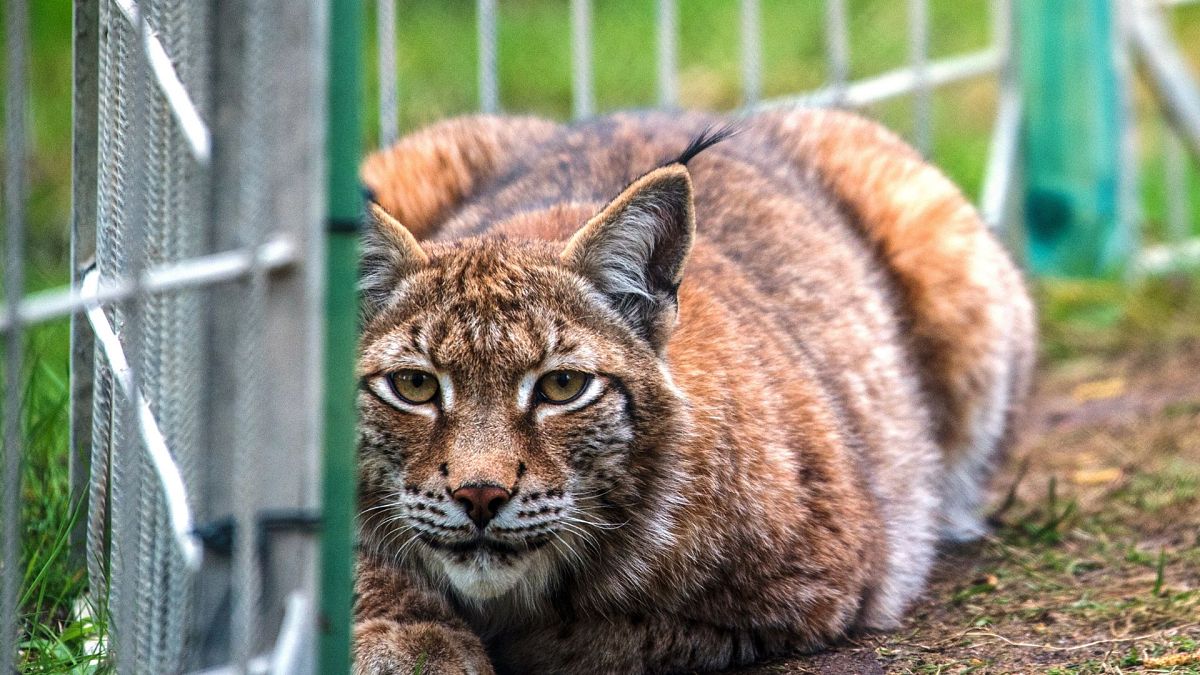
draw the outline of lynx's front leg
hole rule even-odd
[[[492,640],[491,646],[499,671],[506,673],[570,673],[575,674],[628,673],[671,673],[721,670],[732,666],[745,665],[763,657],[816,644],[804,644],[792,634],[781,631],[737,629],[673,617],[630,616],[581,620],[560,626],[550,626]]]
[[[417,672],[427,675],[485,675],[494,672],[480,639],[449,606],[445,599],[424,590],[410,580],[402,570],[384,566],[366,558],[359,565],[356,586],[357,594],[354,631],[354,671],[356,675],[408,675]]]

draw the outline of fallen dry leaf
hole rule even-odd
[[[1070,477],[1071,481],[1078,485],[1090,486],[1107,484],[1119,480],[1122,476],[1121,468],[1113,467],[1097,469],[1083,469],[1073,472]]]
[[[999,583],[998,577],[993,574],[988,574],[973,581],[973,585],[978,586],[982,586],[994,588],[998,587]]]
[[[1195,652],[1152,657],[1147,657],[1142,660],[1142,665],[1148,668],[1167,668],[1200,663],[1200,651]]]
[[[1077,385],[1072,391],[1071,395],[1073,399],[1080,403],[1091,401],[1109,399],[1124,395],[1126,388],[1126,381],[1122,376],[1087,382]]]

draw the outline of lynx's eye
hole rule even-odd
[[[388,379],[395,394],[406,403],[418,405],[431,401],[438,392],[438,379],[432,374],[424,371],[412,369],[405,369],[389,375]]]
[[[568,403],[579,397],[593,376],[582,372],[570,370],[559,370],[547,373],[538,380],[536,387],[540,399],[547,402],[558,404]]]

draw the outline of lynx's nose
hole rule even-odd
[[[453,499],[462,505],[464,509],[473,522],[482,530],[495,515],[502,506],[509,501],[510,491],[496,485],[480,484],[473,484],[461,487],[452,493]]]

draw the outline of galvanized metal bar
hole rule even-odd
[[[1022,205],[1016,194],[1020,187],[1022,165],[1021,150],[1021,120],[1023,105],[1018,77],[1016,44],[1013,38],[1012,25],[1013,0],[991,0],[989,7],[991,26],[991,46],[1005,56],[998,72],[998,103],[981,194],[979,201],[981,213],[989,226],[999,233],[1011,247],[1022,246],[1022,237],[1016,235],[1012,224],[1020,222]]]
[[[114,262],[118,260],[117,243],[123,231],[123,217],[119,197],[124,191],[122,183],[123,168],[116,160],[123,130],[124,101],[113,94],[126,88],[120,54],[129,40],[130,27],[125,19],[116,15],[119,11],[112,0],[100,0],[98,9],[100,26],[97,68],[99,81],[98,116],[97,122],[98,168],[96,195],[97,222],[105,222],[105,228],[96,230],[96,265],[103,278],[112,278]],[[114,590],[119,594],[119,584],[112,574],[113,555],[111,529],[116,491],[112,486],[113,461],[125,430],[120,424],[118,412],[121,393],[106,362],[102,359],[95,362],[94,379],[96,384],[93,409],[92,450],[92,472],[89,491],[88,547],[88,572],[92,592],[111,606]],[[84,307],[78,303],[78,294],[70,290],[49,292],[44,296],[36,296],[26,302],[37,302],[53,295],[75,295],[77,302],[74,312]],[[116,614],[110,608],[110,619]]]
[[[913,104],[913,144],[924,154],[928,154],[932,146],[932,89],[930,85],[928,73],[929,25],[929,13],[928,0],[908,0],[908,34],[910,63],[914,73],[915,81]]]
[[[760,100],[762,93],[762,55],[761,32],[761,10],[759,0],[740,0],[740,11],[741,59],[742,72],[743,100],[744,105],[753,105]]]
[[[657,74],[658,102],[661,107],[670,108],[678,105],[678,9],[676,0],[658,0],[656,19],[657,43]]]
[[[590,0],[571,0],[572,30],[571,34],[572,54],[572,76],[573,116],[578,119],[594,115],[592,31],[592,6]]]
[[[1140,3],[1131,13],[1130,21],[1131,41],[1134,53],[1145,68],[1148,83],[1158,99],[1165,117],[1187,145],[1194,157],[1200,158],[1200,84],[1192,75],[1187,60],[1177,47],[1161,11],[1147,3]]]
[[[1020,92],[1016,90],[1002,90],[995,123],[992,134],[980,203],[980,211],[986,223],[998,232],[1005,232],[1012,219],[1019,163],[1022,105]]]
[[[398,110],[398,79],[396,61],[396,0],[376,0],[376,24],[377,56],[379,87],[379,143],[381,147],[391,146],[397,139],[399,131]]]
[[[271,271],[283,271],[295,265],[299,259],[296,245],[289,237],[280,236],[266,242],[255,249],[230,251],[212,254],[148,269],[143,275],[140,283],[135,284],[128,280],[104,283],[98,290],[96,298],[102,305],[130,300],[138,290],[144,294],[164,293],[208,286],[244,279],[257,264]],[[8,304],[0,305],[0,334],[8,333],[14,326],[39,323],[78,313],[86,309],[90,301],[76,288],[66,287],[32,294],[19,300],[16,306],[15,321]]]
[[[850,77],[850,52],[846,0],[825,0],[825,38],[827,69],[827,86],[835,95],[835,104],[840,104],[847,83]]]
[[[480,108],[483,112],[494,113],[499,111],[497,37],[497,11],[496,0],[477,0],[478,75]]]
[[[851,108],[858,108],[912,93],[917,88],[918,76],[912,67],[904,67],[872,77],[849,83],[842,93],[828,86],[809,93],[766,100],[752,107],[759,110],[786,107],[817,107],[833,105],[839,101],[839,94],[844,105]],[[1007,55],[994,47],[959,56],[930,62],[927,67],[925,80],[931,89],[996,73],[1007,60]]]
[[[72,196],[70,250],[71,288],[79,288],[87,268],[96,253],[96,199],[98,175],[98,114],[99,0],[73,0],[73,15]],[[70,318],[70,363],[69,370],[70,396],[69,477],[71,489],[70,509],[75,518],[71,539],[71,561],[76,569],[82,569],[86,562],[88,516],[86,512],[91,472],[94,348],[93,334],[86,321],[73,313]]]
[[[1012,6],[1013,0],[991,0],[989,4],[989,15],[991,22],[991,43],[993,47],[1006,50],[1015,47],[1012,32]]]
[[[7,0],[4,17],[5,55],[4,181],[5,259],[3,278],[9,320],[13,325],[4,342],[5,355],[3,389],[3,474],[0,499],[0,533],[0,662],[5,670],[17,669],[19,658],[17,643],[19,636],[19,592],[24,576],[20,563],[21,543],[21,477],[24,447],[22,427],[23,399],[24,331],[15,310],[24,290],[24,237],[27,182],[26,168],[28,132],[27,128],[29,23],[27,0]]]

